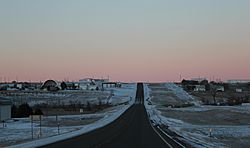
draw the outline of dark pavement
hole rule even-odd
[[[84,148],[159,148],[163,148],[169,147],[157,134],[153,129],[150,124],[147,115],[144,105],[144,92],[142,83],[138,83],[137,88],[136,97],[136,101],[134,105],[133,105],[123,114],[116,120],[110,124],[104,127],[88,133],[69,139],[48,145],[43,147],[48,148],[57,148],[70,147],[75,148],[79,147]]]

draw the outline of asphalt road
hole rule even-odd
[[[48,145],[44,146],[46,148],[57,148],[70,147],[75,148],[79,147],[84,148],[159,148],[163,148],[169,147],[160,137],[154,130],[151,126],[148,119],[146,111],[144,105],[144,92],[142,83],[138,83],[137,88],[136,97],[136,101],[134,105],[133,105],[123,114],[116,120],[110,124],[104,127],[83,135],[62,141]]]

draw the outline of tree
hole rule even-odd
[[[17,106],[13,104],[11,108],[11,116],[12,118],[16,118],[17,112],[18,110]]]
[[[67,88],[67,84],[64,82],[62,82],[61,85],[61,89],[64,90]]]
[[[82,105],[80,101],[76,101],[76,108],[80,108],[78,109],[82,108]]]
[[[99,91],[99,87],[96,87],[96,91]]]
[[[89,101],[87,101],[87,110],[90,111],[91,111],[91,105]]]
[[[76,111],[77,103],[77,101],[71,101],[70,99],[69,104],[70,108],[72,111]]]
[[[229,89],[229,84],[227,83],[223,83],[224,89],[226,91],[230,90]]]
[[[208,80],[203,80],[199,83],[202,85],[207,85],[209,83]]]
[[[36,108],[34,112],[34,115],[44,115],[41,109],[37,108]]]
[[[188,84],[187,80],[183,79],[181,83],[183,84],[181,85],[187,85]]]
[[[22,104],[21,104],[18,109],[17,112],[17,117],[20,118],[25,117],[29,117],[29,115],[33,114],[33,111],[31,107],[26,103]]]
[[[73,82],[72,84],[72,88],[74,91],[77,87]]]
[[[214,86],[213,83],[210,87],[210,91],[212,95],[214,103],[215,105],[216,103],[216,97],[218,90],[217,92],[217,88],[215,84]]]

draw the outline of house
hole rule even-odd
[[[11,119],[11,101],[4,98],[1,98],[0,96],[0,122],[7,121],[5,120]]]
[[[1,83],[0,86],[0,91],[6,91],[7,90],[9,86],[5,83]]]
[[[15,86],[17,85],[13,83],[1,83],[0,86],[0,90],[16,90]]]
[[[199,85],[199,82],[198,81],[190,80],[184,80],[186,79],[182,80],[182,82],[181,82],[185,90],[190,91],[194,91],[196,85]]]
[[[200,78],[191,78],[191,81],[198,81],[196,82],[200,83],[204,81],[208,81],[207,80],[206,78],[202,78],[198,77]]]
[[[218,85],[216,88],[217,91],[220,92],[224,92],[225,91],[225,87],[221,85]]]
[[[224,92],[227,86],[227,84],[225,83],[218,82],[220,83],[212,81],[211,83],[210,81],[210,88],[212,91],[219,92]]]
[[[54,80],[48,80],[46,81],[42,84],[41,89],[51,91],[58,91],[60,88],[60,86],[58,82]]]
[[[110,81],[107,79],[99,79],[85,78],[87,79],[83,79],[79,80],[79,85],[80,89],[89,90],[98,90],[103,89],[103,83],[106,83]]]
[[[106,88],[115,87],[120,87],[123,85],[121,83],[115,82],[104,82],[106,83],[102,83],[102,88]]]
[[[66,86],[66,89],[69,90],[78,90],[79,88],[79,84],[74,82],[65,82]]]
[[[227,80],[227,83],[232,84],[238,84],[236,83],[241,84],[246,83],[250,83],[250,80],[244,79],[240,79],[242,80]]]
[[[206,86],[204,85],[195,85],[194,91],[197,92],[205,92],[206,90]]]
[[[232,91],[237,91],[235,92],[239,91],[236,89],[241,89],[241,91],[250,91],[250,80],[230,80],[226,81],[228,82],[228,88]]]
[[[96,90],[101,90],[99,89],[103,90],[104,88],[103,87],[103,83],[107,83],[110,81],[107,79],[93,79],[94,82],[96,86]]]
[[[239,88],[237,88],[236,87],[235,92],[240,93],[242,93],[243,90]]]
[[[18,82],[14,81],[10,83],[0,83],[0,90],[33,90],[37,89],[41,87],[42,83],[38,83],[34,82],[33,83],[27,82]]]
[[[94,83],[93,83],[91,78],[85,78],[87,79],[83,79],[79,80],[79,88],[83,90],[89,90],[90,86],[90,85],[94,85]]]

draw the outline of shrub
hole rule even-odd
[[[16,115],[17,118],[28,117],[29,117],[29,114],[30,116],[33,112],[32,108],[26,103],[22,104],[21,104],[17,110]]]
[[[11,108],[11,118],[16,118],[17,117],[17,113],[18,109],[16,105],[13,104]]]
[[[37,108],[36,108],[34,112],[34,115],[44,115],[41,109]]]

